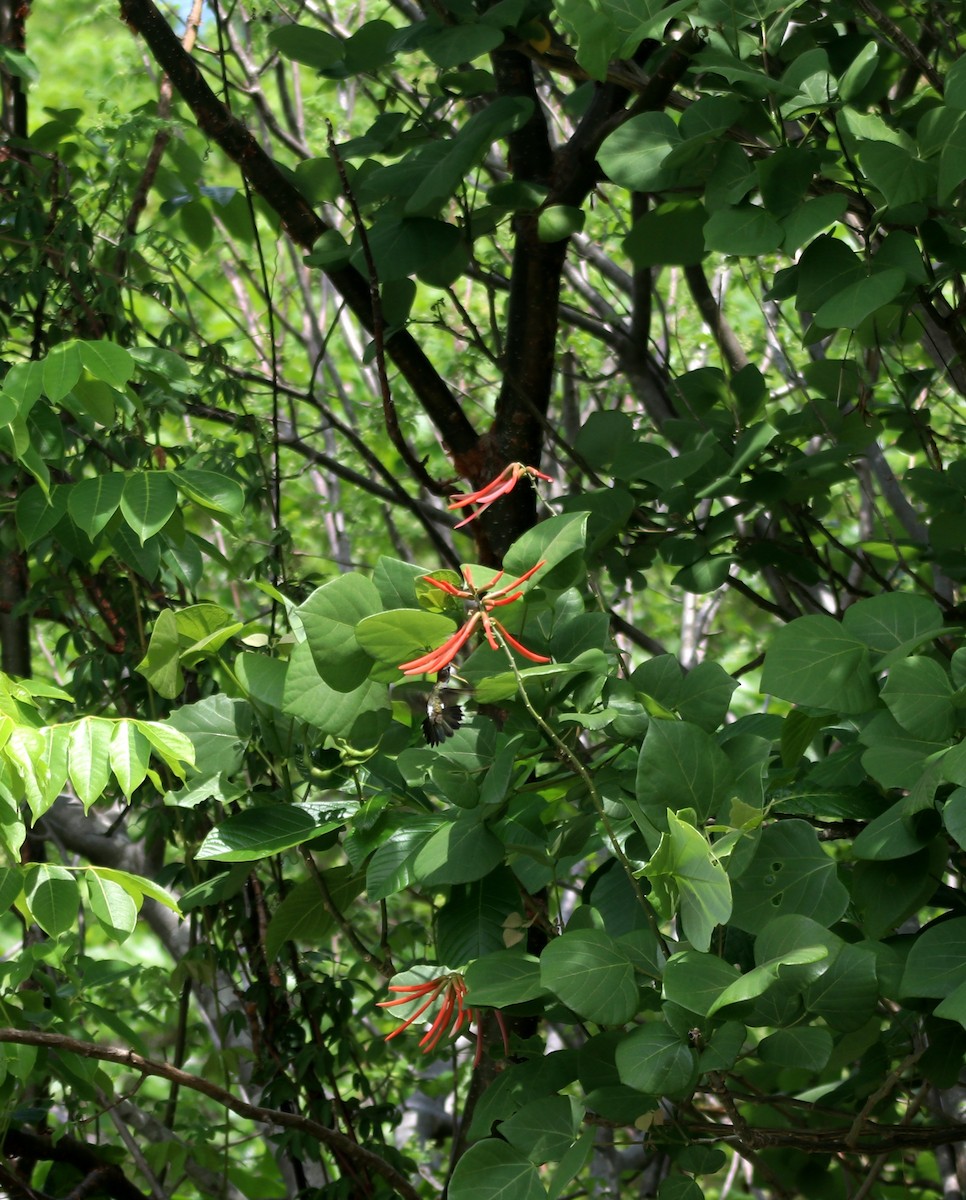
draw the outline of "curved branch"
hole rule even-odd
[[[83,1042],[67,1035],[33,1030],[0,1027],[0,1042],[63,1050],[92,1060],[115,1063],[146,1076],[156,1076],[202,1094],[241,1117],[277,1127],[289,1128],[312,1136],[331,1150],[369,1172],[384,1178],[407,1200],[419,1200],[419,1196],[407,1179],[382,1157],[340,1132],[302,1115],[254,1105],[240,1099],[211,1081],[126,1049]]]

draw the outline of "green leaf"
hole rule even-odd
[[[380,611],[381,599],[374,585],[362,576],[353,573],[339,576],[317,589],[295,610],[302,622],[315,664],[320,676],[329,687],[341,692],[351,692],[366,681],[372,669],[372,657],[356,640],[355,627],[365,618]]]
[[[201,765],[206,775],[222,773],[231,776],[241,769],[252,729],[252,711],[247,701],[217,694],[173,711],[168,718],[168,725],[188,737],[194,749],[195,761]]]
[[[150,745],[133,721],[121,720],[116,725],[111,735],[109,746],[109,764],[124,795],[130,800],[134,792],[146,778],[150,757]]]
[[[149,537],[165,526],[177,507],[177,490],[170,475],[162,471],[144,471],[130,474],[125,480],[120,503],[120,510],[131,530],[137,535],[142,546]]]
[[[732,911],[731,889],[728,877],[705,837],[699,830],[681,820],[669,810],[667,814],[668,833],[664,835],[657,851],[645,868],[645,875],[653,881],[660,876],[668,876],[677,890],[683,934],[696,950],[708,951],[714,928],[727,923]]]
[[[694,1050],[673,1031],[662,1023],[653,1022],[637,1028],[621,1041],[616,1050],[615,1059],[621,1082],[639,1091],[655,1096],[680,1097],[689,1093],[697,1078],[697,1058]]]
[[[41,864],[28,867],[24,887],[25,896],[32,918],[48,936],[54,937],[73,929],[77,923],[80,900],[79,888],[72,873],[56,865]]]
[[[86,811],[104,792],[110,777],[110,748],[113,729],[111,722],[97,718],[85,717],[75,723],[71,729],[69,739],[69,778]]]
[[[921,932],[913,943],[905,964],[900,990],[901,996],[945,998],[966,982],[966,916],[937,921]]]
[[[432,61],[441,69],[454,68],[487,54],[502,44],[504,37],[502,31],[491,25],[477,24],[448,26],[423,39],[422,48]]]
[[[354,633],[358,644],[374,659],[395,666],[415,659],[442,645],[457,629],[455,622],[439,613],[431,613],[402,608],[366,617],[357,624]]]
[[[118,941],[124,941],[133,931],[136,925],[138,908],[134,900],[127,890],[117,882],[100,874],[95,867],[85,872],[89,902],[92,912],[104,930]]]
[[[268,961],[273,963],[286,941],[299,941],[314,947],[320,946],[336,929],[336,921],[325,901],[317,882],[313,877],[293,888],[275,910],[269,922],[265,936],[265,954]],[[343,914],[362,891],[363,880],[351,866],[345,865],[324,870],[322,874],[333,908]]]
[[[731,766],[726,756],[708,733],[689,722],[654,719],[650,723],[639,753],[636,777],[636,797],[647,818],[661,829],[667,828],[665,813],[692,807],[701,822],[729,797],[733,779]]]
[[[541,983],[563,1003],[583,1018],[604,1025],[622,1025],[631,1019],[638,1009],[638,991],[631,962],[619,944],[601,930],[577,930],[566,932],[549,943],[540,957]]]
[[[415,880],[427,885],[455,884],[475,881],[489,874],[504,858],[503,843],[471,814],[467,817],[447,822],[434,832],[418,852],[413,864],[413,873]]]
[[[454,226],[443,221],[424,217],[397,218],[378,220],[368,233],[368,240],[379,280],[383,283],[421,273],[428,265],[443,260],[458,248],[461,238],[459,230]],[[361,259],[355,255],[353,259],[365,267]]]
[[[548,1096],[530,1102],[500,1124],[499,1133],[537,1165],[560,1160],[571,1147],[577,1134],[581,1112],[576,1101],[566,1096]]]
[[[745,203],[730,209],[719,209],[711,214],[704,228],[704,240],[706,249],[736,256],[755,256],[765,254],[778,248],[784,236],[782,225],[763,209],[749,203]]]
[[[720,994],[740,977],[740,973],[736,967],[715,955],[694,950],[686,950],[675,954],[667,961],[663,976],[663,995],[665,999],[701,1016],[706,1015],[714,1002]]]
[[[732,923],[754,934],[776,917],[792,913],[802,914],[827,927],[840,918],[848,906],[850,895],[838,878],[835,864],[822,848],[816,831],[802,820],[787,820],[763,829],[755,856],[739,878],[732,880],[734,909]]]
[[[958,713],[953,703],[953,688],[947,673],[935,659],[919,656],[914,656],[895,663],[890,670],[881,695],[897,723],[915,737],[940,741],[953,736],[958,726]]]
[[[536,1168],[524,1154],[506,1141],[488,1138],[471,1146],[459,1159],[451,1177],[448,1190],[449,1200],[546,1200],[547,1194]]]
[[[244,510],[246,500],[244,490],[236,480],[226,475],[208,470],[182,468],[170,473],[170,478],[180,491],[203,507],[213,511],[231,516],[240,515]]]
[[[104,382],[112,387],[122,389],[133,376],[136,364],[130,353],[119,345],[103,339],[95,341],[80,341],[76,342],[83,365],[93,378]]]
[[[79,378],[83,367],[78,345],[75,341],[68,341],[55,346],[51,349],[43,363],[43,386],[45,394],[54,404],[62,401],[72,389]]]
[[[868,647],[832,618],[824,615],[811,615],[796,619],[776,632],[767,651],[761,681],[761,690],[801,705],[849,714],[866,712],[875,705],[876,693],[871,674]]]
[[[313,26],[292,23],[280,26],[270,31],[268,35],[268,42],[285,57],[321,71],[333,66],[343,58],[343,42],[338,38]]]
[[[362,739],[360,745],[373,744],[381,727],[379,721],[382,714],[388,714],[390,708],[385,685],[368,681],[350,692],[338,692],[327,685],[318,674],[308,645],[303,643],[296,646],[288,665],[283,696],[283,711],[334,737]]]
[[[673,148],[680,144],[681,138],[677,126],[667,114],[662,112],[648,112],[633,116],[605,138],[597,154],[597,159],[605,174],[615,183],[632,191],[657,192],[670,185],[674,176],[663,168],[663,163]]]
[[[277,804],[248,809],[230,816],[207,834],[197,852],[196,858],[227,862],[255,861],[285,851],[339,827],[343,822],[326,820],[308,806]]]
[[[843,626],[850,635],[863,641],[874,651],[883,655],[904,648],[909,652],[923,642],[936,636],[943,631],[943,618],[938,606],[927,597],[906,593],[892,592],[860,601],[847,609],[843,618]]]
[[[539,960],[516,949],[496,951],[469,964],[464,977],[468,989],[466,1003],[474,1006],[490,1006],[499,1008],[536,999],[547,992],[541,980]]]
[[[166,607],[159,613],[154,625],[145,657],[138,663],[135,669],[144,676],[159,695],[167,699],[173,699],[183,691],[185,682],[180,665],[180,644],[175,613]]]
[[[33,546],[51,530],[58,523],[65,513],[67,500],[70,488],[66,486],[58,486],[52,489],[48,496],[42,486],[32,486],[22,492],[16,503],[16,522],[22,541],[26,547]]]
[[[704,205],[699,201],[686,200],[661,205],[639,217],[623,243],[624,250],[638,269],[659,265],[697,265],[706,255],[704,232],[707,215]]]
[[[93,541],[110,521],[120,504],[126,476],[119,472],[108,472],[82,480],[67,489],[67,511],[75,524]]]
[[[548,206],[539,213],[537,226],[538,238],[541,242],[557,242],[569,237],[583,229],[586,215],[581,208],[567,205]]]
[[[822,961],[829,955],[826,946],[811,946],[789,951],[780,957],[765,962],[755,967],[726,988],[711,1005],[708,1015],[711,1016],[730,1005],[754,999],[764,994],[781,977],[783,967],[793,967]]]
[[[888,268],[851,283],[824,303],[815,313],[815,323],[824,328],[854,328],[874,312],[892,302],[906,286],[906,273],[899,268]]]
[[[757,1048],[757,1055],[765,1062],[780,1066],[807,1070],[811,1072],[822,1071],[830,1056],[833,1044],[832,1036],[826,1028],[809,1026],[798,1026],[792,1028],[782,1029],[762,1039]]]
[[[366,879],[366,891],[370,900],[376,902],[385,899],[409,886],[415,879],[413,866],[417,852],[441,823],[441,818],[420,814],[408,816],[406,825],[394,830],[390,838],[377,849],[368,865]]]

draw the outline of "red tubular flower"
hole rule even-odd
[[[439,1006],[434,1017],[418,1045],[424,1054],[433,1052],[444,1037],[452,1038],[457,1036],[465,1026],[476,1025],[477,1047],[474,1066],[478,1066],[483,1050],[483,1028],[480,1011],[463,1004],[467,989],[462,976],[457,973],[449,973],[421,983],[408,985],[390,985],[388,990],[399,994],[394,999],[378,1002],[378,1006],[389,1008],[401,1005],[409,1005],[425,997],[424,1002],[401,1024],[386,1036],[385,1041],[391,1040],[404,1031],[435,1003]],[[509,1040],[502,1014],[495,1011],[506,1054],[509,1055]]]
[[[535,468],[516,462],[509,465],[487,484],[474,492],[451,496],[452,503],[447,506],[451,510],[474,504],[480,505],[476,510],[457,524],[455,528],[460,528],[477,518],[496,500],[512,491],[521,478],[539,478],[552,483],[551,477]]]
[[[491,615],[492,609],[507,605],[521,598],[523,593],[519,588],[546,563],[542,560],[513,581],[493,590],[493,586],[506,574],[502,569],[480,590],[475,587],[468,567],[463,571],[467,588],[460,589],[448,581],[425,576],[427,582],[452,596],[477,605],[464,624],[439,647],[415,659],[400,665],[399,669],[406,675],[411,675],[438,672],[449,665],[465,644],[476,627],[481,624],[489,646],[497,651],[499,647],[494,629],[518,652],[533,662],[546,663],[551,661],[550,657],[537,654],[525,647],[504,628],[503,624]]]

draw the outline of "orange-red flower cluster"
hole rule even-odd
[[[470,602],[474,607],[465,623],[442,646],[398,667],[403,673],[409,675],[438,672],[450,664],[478,625],[482,626],[489,645],[495,650],[500,649],[494,633],[494,627],[511,647],[535,663],[546,663],[552,661],[549,657],[540,655],[526,648],[504,628],[501,622],[491,615],[493,609],[512,603],[522,596],[524,592],[516,590],[546,563],[542,560],[512,582],[493,591],[493,586],[505,573],[502,569],[481,589],[475,588],[469,569],[464,569],[464,579],[469,588],[459,589],[450,582],[428,576],[424,577],[427,582],[454,597]]]
[[[478,517],[496,500],[512,491],[521,478],[539,478],[552,483],[551,477],[535,468],[515,461],[505,468],[492,480],[483,487],[474,492],[451,496],[452,503],[447,507],[452,510],[472,504],[480,505],[476,510],[457,524],[455,528],[460,528]]]
[[[463,1004],[467,989],[462,976],[457,973],[448,973],[437,978],[414,984],[389,985],[388,990],[399,994],[395,999],[379,1002],[378,1006],[389,1008],[424,1000],[417,1009],[386,1037],[387,1042],[403,1032],[437,1002],[438,1008],[428,1030],[419,1042],[423,1053],[429,1053],[435,1049],[444,1036],[456,1037],[465,1025],[477,1024],[477,1050],[473,1066],[478,1066],[482,1056],[483,1034],[479,1011]],[[502,1034],[505,1052],[509,1053],[508,1035],[501,1013],[496,1010],[495,1014]]]

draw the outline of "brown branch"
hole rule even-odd
[[[914,64],[941,97],[944,92],[943,79],[916,45],[892,19],[884,13],[870,0],[856,0],[857,5],[873,23],[892,43],[910,63]]]
[[[291,239],[307,250],[330,228],[244,125],[215,94],[152,0],[120,0],[121,17],[146,41],[152,54],[195,116],[200,129],[234,161],[257,194],[278,214]],[[398,331],[385,340],[387,351],[448,447],[455,453],[470,451],[477,442],[477,434],[447,385],[413,337],[405,331]],[[368,281],[352,266],[328,268],[325,273],[362,326],[372,333],[372,314]]]
[[[703,320],[710,330],[731,371],[736,373],[749,364],[749,360],[736,334],[725,318],[721,307],[712,292],[702,268],[699,264],[684,267],[684,273],[689,289]]]
[[[345,1157],[360,1167],[387,1180],[407,1200],[419,1200],[418,1194],[406,1178],[382,1157],[340,1132],[302,1115],[258,1106],[244,1101],[207,1079],[119,1047],[101,1046],[58,1033],[0,1027],[0,1042],[63,1050],[85,1058],[114,1063],[148,1076],[156,1076],[207,1096],[223,1107],[246,1119],[277,1127],[288,1128],[312,1136],[336,1154]]]
[[[116,1200],[151,1200],[128,1179],[117,1165],[107,1162],[96,1148],[68,1136],[53,1138],[9,1127],[0,1132],[0,1149],[7,1156],[35,1161],[64,1163],[81,1172],[85,1178],[70,1194],[79,1198],[91,1194],[106,1195]],[[2,1182],[11,1190],[14,1182],[23,1190],[8,1192],[13,1197],[21,1197],[25,1200],[41,1200],[47,1194],[30,1188],[25,1181],[12,1176]]]

